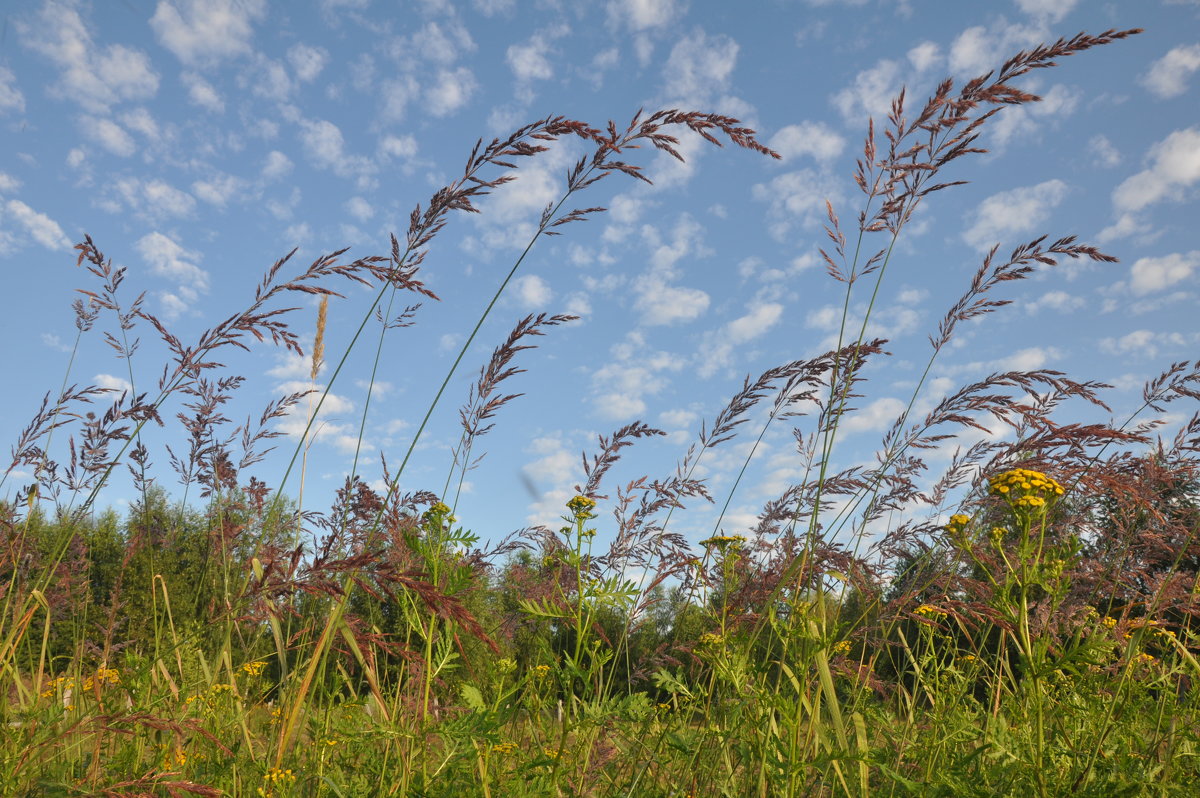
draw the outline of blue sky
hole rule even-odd
[[[851,176],[870,115],[881,119],[902,84],[918,105],[946,75],[961,81],[996,66],[1017,50],[1084,30],[1145,27],[1145,34],[1068,59],[1021,82],[1045,102],[1003,112],[981,140],[991,153],[961,162],[951,176],[972,184],[930,196],[904,233],[885,277],[870,332],[891,340],[838,444],[839,464],[865,463],[908,398],[929,354],[928,337],[994,243],[1004,252],[1037,236],[1074,234],[1122,259],[1119,264],[1064,265],[1002,288],[1014,304],[963,329],[937,361],[916,406],[919,413],[957,386],[1003,369],[1052,368],[1115,386],[1105,396],[1119,418],[1139,406],[1141,385],[1173,361],[1198,356],[1200,145],[1200,2],[1111,3],[1043,0],[985,3],[807,0],[725,3],[671,0],[423,0],[403,3],[378,0],[131,0],[96,2],[11,0],[0,14],[0,259],[7,299],[3,321],[8,377],[0,405],[6,439],[14,440],[47,390],[58,390],[74,339],[75,288],[96,288],[71,249],[86,233],[127,272],[126,302],[145,290],[145,306],[186,340],[247,305],[264,270],[295,246],[297,265],[349,245],[357,256],[387,253],[389,232],[404,233],[411,208],[458,175],[473,143],[550,114],[623,125],[638,108],[678,107],[729,114],[755,128],[781,161],[683,138],[684,165],[649,151],[635,156],[655,185],[612,177],[580,200],[610,211],[538,243],[481,332],[420,445],[401,488],[442,490],[458,433],[456,414],[478,369],[520,316],[537,312],[578,314],[581,321],[551,330],[516,362],[528,370],[503,386],[525,394],[502,411],[459,503],[459,518],[486,538],[555,518],[581,477],[580,452],[596,450],[596,437],[638,418],[669,433],[628,450],[606,488],[642,475],[662,479],[748,374],[824,351],[835,341],[843,290],[819,266],[826,198],[850,221],[860,206]],[[448,364],[582,149],[566,143],[523,167],[517,180],[479,203],[482,215],[455,217],[431,249],[421,275],[443,301],[425,303],[412,327],[388,333],[362,445],[363,476],[378,481],[380,453],[399,461]],[[305,506],[324,506],[352,464],[373,352],[364,346],[332,387],[308,461]],[[790,427],[771,427],[721,524],[737,532],[802,473]],[[263,345],[228,365],[248,378],[229,414],[236,420],[308,382],[309,363]],[[129,374],[95,332],[82,340],[69,380],[122,389]],[[700,469],[722,504],[762,422],[759,413],[740,438],[706,454]],[[326,358],[339,358],[373,297],[348,285],[330,305]],[[165,350],[143,323],[133,379],[148,388],[160,373]],[[702,507],[672,522],[696,540],[712,532],[717,512]],[[310,343],[317,309],[305,299],[291,324]],[[119,506],[134,495],[118,478],[99,501]],[[174,404],[159,439],[183,445]],[[953,442],[925,457],[936,475],[953,452]],[[277,488],[283,464],[274,458],[256,472]],[[290,454],[303,421],[292,419],[279,450]],[[174,485],[161,449],[154,456],[163,484]],[[867,296],[855,295],[850,312],[860,318]],[[915,508],[919,518],[954,508]]]

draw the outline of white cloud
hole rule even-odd
[[[265,17],[267,0],[160,0],[150,23],[160,42],[187,66],[200,67],[213,65],[228,58],[250,53],[254,22]]]
[[[898,93],[901,86],[901,71],[899,62],[883,58],[874,67],[858,72],[852,85],[843,89],[832,97],[832,102],[847,122],[858,124],[867,116],[879,119],[885,117],[890,110],[892,100]]]
[[[807,154],[820,162],[830,161],[840,155],[845,145],[845,140],[825,124],[818,122],[806,122],[784,127],[774,134],[768,142],[769,147],[779,153],[784,163]]]
[[[1102,134],[1096,134],[1088,142],[1087,150],[1095,156],[1095,163],[1110,168],[1118,165],[1121,161],[1121,154],[1109,139]]]
[[[679,9],[675,0],[610,0],[606,7],[610,23],[636,31],[641,31],[666,25],[674,19]]]
[[[1165,289],[1189,278],[1193,272],[1200,268],[1200,250],[1193,250],[1186,254],[1175,253],[1160,257],[1144,257],[1136,261],[1130,269],[1130,288],[1135,295],[1140,296]]]
[[[435,80],[424,92],[429,112],[437,117],[447,116],[461,109],[470,99],[478,87],[473,74],[467,67],[460,67],[454,70],[439,70]]]
[[[379,143],[379,154],[388,158],[407,159],[414,157],[417,153],[418,147],[416,139],[411,136],[401,136],[387,135]]]
[[[268,154],[266,162],[263,167],[261,173],[264,178],[268,180],[274,180],[282,177],[289,173],[293,167],[292,161],[284,154],[274,149]]]
[[[10,112],[23,113],[25,106],[25,99],[17,84],[16,77],[12,71],[0,65],[0,114]]]
[[[688,107],[700,106],[711,101],[714,96],[727,91],[739,52],[739,44],[725,34],[708,35],[702,30],[698,29],[676,43],[663,70],[664,82],[663,93],[669,103],[677,102]]]
[[[298,43],[288,49],[287,58],[293,69],[298,80],[302,82],[310,82],[316,78],[328,63],[329,59],[329,54],[324,48]]]
[[[206,180],[197,181],[192,184],[192,191],[196,197],[215,206],[224,208],[233,195],[244,190],[245,182],[240,178],[223,173],[218,173]]]
[[[145,52],[119,44],[98,46],[73,3],[50,0],[43,5],[36,23],[18,23],[24,45],[53,61],[61,71],[60,78],[51,90],[53,94],[75,102],[86,110],[95,113],[104,112],[119,101],[151,98],[157,91],[159,80]]]
[[[595,371],[592,376],[594,406],[598,415],[606,419],[627,420],[645,413],[647,408],[645,397],[657,395],[669,385],[669,374],[680,371],[684,367],[685,359],[650,347],[644,334],[638,331],[627,333],[626,339],[612,348],[613,359]]]
[[[677,262],[686,257],[694,258],[709,252],[703,245],[703,227],[687,214],[682,214],[672,230],[669,241],[663,241],[656,228],[649,226],[643,227],[643,235],[650,250],[650,268],[634,280],[635,308],[641,312],[641,323],[648,325],[669,325],[691,321],[703,314],[711,302],[707,293],[699,289],[674,285],[680,273],[674,267]]]
[[[1159,333],[1144,329],[1134,331],[1120,337],[1108,337],[1100,340],[1099,347],[1102,352],[1114,355],[1135,355],[1140,359],[1155,358],[1161,349],[1182,347],[1188,345],[1188,340],[1179,332]]]
[[[752,190],[753,198],[769,203],[769,231],[776,240],[783,241],[797,224],[802,228],[814,228],[825,220],[827,198],[836,208],[842,197],[842,181],[821,170],[802,169],[777,176],[767,183],[755,185]]]
[[[908,60],[918,72],[923,72],[932,68],[941,60],[941,54],[939,46],[935,43],[930,41],[925,41],[909,50],[907,54]]]
[[[361,222],[365,222],[371,219],[374,214],[374,209],[370,203],[364,198],[360,196],[354,196],[346,202],[346,206],[347,212]]]
[[[80,124],[85,135],[111,153],[123,157],[128,157],[136,153],[136,145],[133,139],[120,125],[108,118],[85,116],[80,118]]]
[[[1194,127],[1175,131],[1166,138],[1152,146],[1148,155],[1153,161],[1149,168],[1128,178],[1114,190],[1112,198],[1115,208],[1121,212],[1139,211],[1150,205],[1165,199],[1178,201],[1183,198],[1185,188],[1200,180],[1200,128]]]
[[[0,172],[0,192],[12,192],[18,189],[22,184],[20,180],[4,172]]]
[[[127,380],[117,376],[102,373],[95,375],[92,379],[93,384],[101,388],[108,389],[118,394],[132,392],[132,384]]]
[[[197,73],[188,71],[181,74],[181,80],[187,89],[189,102],[194,105],[214,113],[224,113],[224,102],[220,95],[213,86]]]
[[[1188,88],[1187,82],[1192,74],[1200,69],[1200,43],[1187,46],[1177,46],[1152,64],[1149,70],[1141,79],[1142,84],[1157,96],[1164,99],[1178,96],[1186,92]]]
[[[1072,9],[1079,0],[1016,0],[1018,7],[1027,14],[1034,17],[1040,21],[1055,23],[1060,22]]]
[[[301,141],[308,154],[317,166],[329,169],[341,176],[361,175],[373,171],[373,165],[364,157],[351,155],[345,152],[345,143],[341,130],[333,123],[326,120],[301,120],[299,124]]]
[[[1060,180],[1055,179],[1032,186],[1024,187],[998,193],[983,201],[974,213],[974,222],[963,234],[963,240],[980,251],[988,250],[1004,236],[1028,232],[1046,220],[1050,210],[1060,204],[1067,194],[1069,188]]]
[[[697,355],[697,374],[706,378],[732,364],[734,348],[760,337],[766,333],[776,325],[782,316],[784,308],[782,304],[771,302],[758,302],[750,305],[746,314],[726,324],[718,330],[708,334]]]
[[[849,434],[857,432],[874,431],[882,431],[894,422],[905,409],[906,403],[896,398],[884,397],[846,414],[839,423],[839,429]]]
[[[201,294],[207,293],[209,288],[209,274],[195,263],[201,258],[198,253],[187,250],[170,237],[159,232],[152,232],[136,242],[135,247],[144,260],[151,268],[152,273],[165,278],[176,284],[179,297],[187,301],[193,301]]]
[[[513,290],[520,303],[528,309],[541,310],[545,308],[552,298],[553,294],[548,284],[541,278],[535,275],[523,275],[515,280],[513,284]]]
[[[1050,310],[1062,313],[1068,313],[1083,307],[1086,303],[1083,298],[1063,291],[1050,291],[1041,295],[1038,299],[1024,304],[1027,314],[1034,314],[1044,310]]]
[[[475,51],[476,45],[464,25],[454,19],[444,24],[432,20],[410,36],[397,37],[389,45],[389,54],[409,70],[419,66],[422,61],[429,62],[445,68],[452,66],[462,55]]]
[[[526,43],[508,46],[506,53],[506,61],[519,84],[528,84],[536,80],[547,80],[553,77],[554,71],[549,58],[553,54],[552,45],[554,40],[568,34],[571,30],[565,25],[559,25],[534,33]]]
[[[9,200],[5,206],[8,216],[25,230],[33,240],[50,250],[66,250],[71,248],[71,243],[59,225],[47,215],[35,211],[23,202],[16,200]]]

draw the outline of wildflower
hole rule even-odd
[[[510,674],[516,671],[517,664],[512,658],[502,658],[497,661],[497,667],[501,674]]]
[[[519,747],[515,742],[508,741],[506,742],[498,743],[492,746],[492,751],[499,754],[508,755],[515,753]]]
[[[700,545],[707,547],[715,547],[722,551],[731,548],[738,548],[746,541],[746,537],[741,535],[717,535],[701,541]]]
[[[1101,624],[1107,628],[1110,629],[1114,628],[1117,624],[1117,620],[1112,617],[1106,616],[1101,619]]]
[[[966,654],[959,657],[957,661],[961,663],[967,664],[977,662],[978,658],[972,654]]]
[[[543,665],[545,664],[533,667],[532,671],[536,678],[544,678],[549,675],[551,669],[549,665]]]
[[[296,774],[290,769],[282,769],[272,767],[263,775],[264,786],[257,789],[257,795],[266,797],[274,795],[277,788],[284,787],[295,782],[296,778]]]
[[[713,633],[704,633],[698,640],[698,644],[701,646],[716,646],[721,644],[724,639],[722,635]]]
[[[833,654],[840,654],[844,655],[849,653],[851,649],[851,641],[843,640],[835,643],[832,648]]]
[[[970,517],[964,514],[953,514],[944,528],[948,532],[952,534],[958,534],[962,532],[971,521]]]
[[[1003,497],[1010,501],[1015,509],[1027,511],[1034,511],[1047,506],[1047,500],[1063,495],[1064,489],[1056,480],[1040,472],[1022,468],[1016,468],[991,477],[989,483],[991,494]]]
[[[914,610],[914,613],[929,618],[945,618],[948,614],[928,604],[923,604]]]
[[[1158,660],[1153,656],[1142,651],[1135,659],[1138,664],[1149,665],[1155,664]]]
[[[543,747],[542,752],[544,756],[550,759],[557,760],[559,757],[559,752],[557,749],[549,747]]]
[[[573,513],[576,518],[588,518],[595,517],[590,513],[596,506],[596,501],[589,497],[581,495],[577,495],[567,502],[567,508]]]
[[[262,661],[246,662],[242,666],[242,671],[246,674],[252,677],[257,677],[261,675],[265,669],[266,663]]]

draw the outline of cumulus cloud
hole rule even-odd
[[[37,243],[50,250],[66,250],[71,248],[71,243],[59,225],[47,215],[37,212],[23,202],[14,199],[7,202],[5,207],[8,216],[18,225]]]
[[[909,50],[907,56],[909,61],[918,72],[925,72],[941,61],[941,52],[939,47],[935,42],[925,41]]]
[[[773,328],[782,317],[784,308],[782,304],[771,302],[756,302],[748,306],[746,313],[724,325],[718,330],[707,336],[697,356],[697,374],[706,378],[731,365],[735,348],[760,337]]]
[[[1095,134],[1088,142],[1087,149],[1094,157],[1096,163],[1102,166],[1111,168],[1121,163],[1121,154],[1110,140],[1102,134]]]
[[[188,71],[181,74],[181,80],[187,89],[189,103],[214,113],[224,113],[224,102],[217,90],[207,81],[197,73]]]
[[[348,200],[345,205],[347,212],[361,222],[365,222],[371,219],[374,215],[374,208],[364,197],[356,196]]]
[[[1138,259],[1130,268],[1130,288],[1135,295],[1140,296],[1153,292],[1161,291],[1187,279],[1200,267],[1200,250],[1194,250],[1187,253],[1174,253],[1160,257],[1146,257]]]
[[[0,114],[11,112],[22,113],[25,108],[25,99],[17,84],[16,77],[10,69],[0,66]]]
[[[1055,23],[1060,22],[1077,4],[1078,0],[1016,0],[1019,8],[1027,14],[1034,17],[1040,21]]]
[[[1083,298],[1063,291],[1049,291],[1032,301],[1023,303],[1027,314],[1034,314],[1045,310],[1049,310],[1061,313],[1068,313],[1083,307],[1086,303]]]
[[[24,45],[52,61],[60,70],[59,80],[51,87],[52,94],[70,100],[90,112],[99,113],[122,101],[144,99],[154,96],[160,80],[145,52],[118,44],[102,46],[95,43],[90,31],[73,3],[51,0],[44,4],[35,23],[17,23]]]
[[[736,41],[724,34],[708,35],[703,30],[697,29],[674,45],[663,71],[663,94],[669,100],[668,104],[677,102],[685,106],[698,106],[710,101],[717,95],[728,90],[730,79],[737,62],[739,47]]]
[[[477,89],[478,85],[471,70],[464,66],[453,70],[439,70],[432,84],[425,91],[428,111],[435,116],[440,117],[450,115],[465,106]]]
[[[1173,200],[1182,199],[1184,189],[1200,180],[1200,128],[1193,127],[1172,132],[1168,137],[1152,146],[1148,154],[1151,163],[1150,167],[1128,178],[1115,189],[1112,198],[1117,211],[1126,212],[1139,211],[1150,205],[1166,199]]]
[[[1051,210],[1062,202],[1068,192],[1068,187],[1060,180],[1055,179],[1032,186],[1018,188],[996,194],[983,201],[973,214],[974,221],[962,236],[967,243],[981,251],[988,250],[1005,236],[1028,232],[1045,220]]]
[[[200,255],[186,249],[169,236],[158,232],[152,232],[135,243],[135,248],[150,267],[152,273],[174,283],[174,290],[159,292],[159,298],[163,305],[165,315],[169,318],[177,317],[194,305],[200,295],[209,292],[209,274],[197,265]]]
[[[776,132],[768,142],[768,146],[779,153],[784,163],[805,155],[810,156],[820,162],[827,162],[839,156],[845,147],[845,140],[823,122],[805,122],[787,126]]]
[[[546,281],[535,275],[524,275],[514,280],[513,287],[514,293],[519,302],[525,307],[532,310],[544,310],[552,298],[553,293]]]
[[[769,233],[777,240],[783,241],[797,225],[803,229],[813,229],[826,218],[826,199],[837,206],[842,197],[842,181],[823,171],[802,169],[780,175],[765,184],[756,184],[752,190],[752,196],[757,200],[768,203]]]
[[[253,33],[253,23],[265,17],[267,0],[160,0],[150,23],[160,43],[186,65],[192,67],[207,67],[233,57],[250,53]]]
[[[1189,345],[1188,338],[1178,332],[1158,333],[1144,329],[1140,329],[1119,337],[1107,337],[1100,340],[1099,347],[1102,352],[1113,355],[1133,355],[1138,359],[1155,358],[1163,349],[1174,349]]]
[[[411,136],[402,136],[386,135],[379,143],[379,154],[387,158],[408,159],[416,155],[418,148],[416,139]]]
[[[345,142],[341,130],[333,123],[326,120],[305,120],[299,122],[301,142],[310,158],[318,167],[328,169],[341,176],[348,176],[366,174],[374,169],[368,158],[349,154],[345,150]]]
[[[128,157],[136,153],[136,145],[133,139],[120,125],[108,118],[85,116],[80,118],[80,125],[85,135],[109,152],[121,157]]]
[[[196,197],[217,207],[224,208],[232,197],[245,189],[245,181],[240,178],[223,173],[218,172],[205,180],[196,181],[192,185],[192,192]]]
[[[288,174],[293,169],[293,163],[285,154],[276,150],[272,150],[268,155],[261,173],[263,177],[268,180],[276,180]]]
[[[898,61],[883,59],[870,68],[859,72],[855,77],[853,83],[836,93],[832,98],[833,104],[847,122],[857,124],[868,116],[878,119],[886,116],[890,109],[892,100],[898,93],[901,86],[901,66]]]
[[[12,192],[19,188],[22,184],[20,180],[4,172],[0,172],[0,193],[8,192]]]
[[[710,295],[699,289],[676,285],[679,273],[674,264],[683,258],[706,252],[702,242],[703,228],[689,215],[683,214],[673,229],[669,241],[663,241],[655,228],[647,226],[643,232],[651,249],[650,268],[634,280],[635,307],[641,314],[641,323],[648,325],[672,325],[694,320],[706,311],[710,303]]]
[[[1188,88],[1187,82],[1193,73],[1200,69],[1200,43],[1191,45],[1175,47],[1162,57],[1154,62],[1148,71],[1141,79],[1142,84],[1157,96],[1164,99],[1176,97],[1186,92]]]
[[[674,20],[679,10],[679,4],[674,0],[610,0],[606,7],[610,23],[637,32],[664,26]]]
[[[682,370],[686,359],[669,353],[652,349],[643,333],[636,331],[628,333],[624,341],[612,347],[612,359],[593,373],[593,405],[598,415],[609,420],[627,420],[645,414],[647,407],[645,398],[659,394],[668,387],[671,374]]]
[[[287,55],[288,60],[292,67],[297,79],[302,82],[310,82],[316,78],[328,63],[329,59],[329,54],[324,48],[298,43],[289,48]]]

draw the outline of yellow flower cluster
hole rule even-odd
[[[1056,480],[1040,472],[1022,468],[1016,468],[989,478],[990,494],[1006,498],[1016,509],[1033,510],[1046,507],[1048,501],[1062,495],[1065,491]]]
[[[1114,628],[1117,624],[1117,620],[1108,616],[1104,616],[1101,620],[1102,625],[1109,629]]]
[[[958,657],[958,662],[966,664],[977,662],[978,658],[972,654],[966,654]]]
[[[948,614],[928,604],[923,604],[914,610],[914,613],[929,618],[945,618]]]
[[[531,669],[535,677],[540,678],[544,678],[549,675],[551,669],[549,665],[543,665],[545,664],[536,666]]]
[[[698,642],[699,646],[713,646],[720,645],[723,641],[723,635],[712,633],[705,633],[699,637]]]
[[[596,501],[589,497],[581,495],[577,495],[567,502],[567,508],[577,517],[586,516],[590,516],[591,512],[596,506]]]
[[[559,753],[558,749],[549,747],[543,747],[542,752],[545,757],[555,760],[559,759]]]
[[[849,653],[851,649],[851,641],[843,640],[835,643],[832,648],[833,653],[844,655]]]
[[[82,690],[86,692],[92,691],[95,686],[114,685],[120,684],[120,675],[117,669],[100,666],[94,675],[87,677],[84,681]],[[62,676],[48,682],[40,694],[44,698],[53,697],[60,689],[64,692],[73,691],[76,685],[74,677]]]
[[[277,788],[284,787],[295,782],[296,778],[296,774],[290,769],[282,769],[272,767],[263,776],[264,786],[257,789],[257,794],[264,797],[273,796]]]
[[[950,518],[948,522],[944,528],[951,533],[959,533],[970,523],[971,518],[964,514],[953,514]]]
[[[515,742],[508,741],[496,744],[492,746],[492,752],[505,755],[510,755],[516,752],[519,747]]]
[[[701,541],[700,545],[707,547],[716,547],[722,550],[731,547],[739,547],[748,539],[744,536],[740,535],[717,535]]]
[[[246,662],[242,666],[242,671],[246,674],[252,677],[257,677],[261,675],[265,669],[266,663],[262,661]]]

